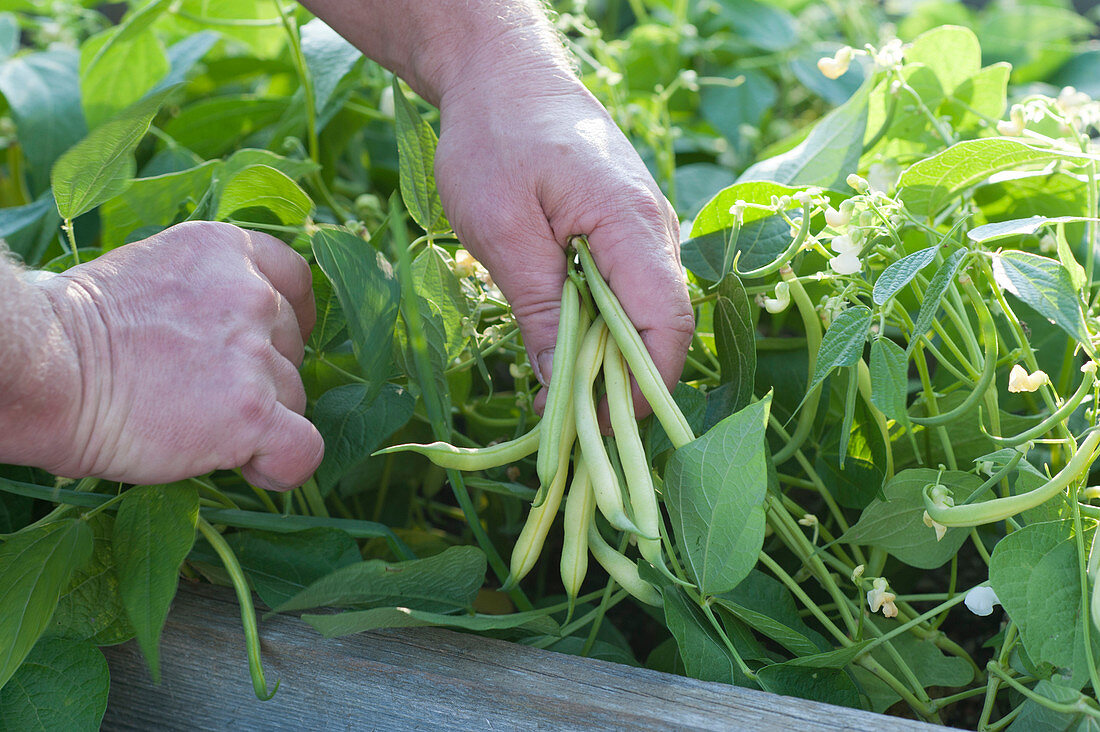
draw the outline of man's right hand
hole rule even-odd
[[[307,400],[298,371],[315,315],[310,270],[304,259],[276,238],[225,224],[193,222],[176,226],[148,239],[128,245],[29,287],[33,296],[45,299],[42,338],[51,338],[40,362],[32,363],[17,392],[0,406],[0,461],[34,465],[66,477],[91,476],[137,484],[165,483],[218,469],[243,468],[244,477],[259,488],[287,490],[305,482],[320,463],[324,449],[322,437],[303,415]]]

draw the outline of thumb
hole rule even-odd
[[[323,439],[313,424],[303,417],[280,404],[276,406],[269,421],[270,425],[249,462],[242,467],[242,475],[250,484],[266,490],[285,491],[299,486],[306,482],[320,464],[324,453]]]

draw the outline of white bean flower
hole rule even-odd
[[[898,612],[895,602],[896,596],[894,593],[890,592],[887,580],[883,577],[878,577],[873,582],[873,589],[867,592],[867,601],[872,613],[881,611],[885,617],[890,618],[896,617]]]
[[[1015,393],[1026,392],[1035,392],[1044,384],[1048,382],[1048,375],[1041,369],[1029,374],[1023,366],[1016,364],[1010,371],[1008,388],[1009,392]]]
[[[975,614],[981,616],[987,616],[991,614],[994,606],[1000,604],[999,598],[991,587],[985,586],[979,586],[968,591],[964,599],[964,603],[969,610]]]
[[[825,57],[820,59],[817,63],[818,68],[823,75],[830,79],[836,79],[843,75],[848,71],[851,61],[854,56],[854,49],[848,46],[844,46],[837,51],[833,57]]]
[[[863,246],[854,242],[848,234],[833,237],[830,246],[838,256],[829,259],[829,266],[836,273],[842,275],[849,275],[857,273],[861,270],[862,266],[858,256]]]

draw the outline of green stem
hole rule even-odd
[[[198,519],[197,528],[219,556],[235,588],[240,607],[242,621],[248,652],[249,667],[256,696],[262,701],[270,700],[278,690],[279,681],[269,693],[262,666],[258,629],[248,581],[233,551],[222,536],[201,515]]]

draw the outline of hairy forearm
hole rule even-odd
[[[568,78],[572,72],[560,42],[548,19],[542,3],[535,0],[303,0],[303,4],[366,54],[406,80],[418,94],[436,105],[462,81],[468,82],[487,75],[504,76],[511,72],[531,68]]]
[[[10,260],[4,247],[0,244],[0,407],[15,400],[20,394],[19,386],[30,367],[34,348],[34,333],[43,329],[45,314],[42,301],[22,279],[20,268]]]

